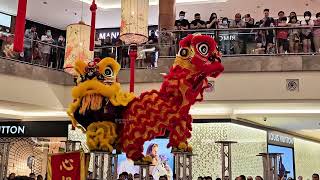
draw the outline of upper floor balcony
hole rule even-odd
[[[320,37],[317,33],[319,27],[299,27],[295,28],[285,27],[274,27],[272,28],[246,28],[210,29],[182,31],[165,31],[159,32],[158,43],[147,43],[138,47],[138,57],[136,61],[136,82],[162,82],[162,73],[166,73],[172,64],[179,47],[179,40],[188,34],[197,33],[209,35],[216,39],[219,49],[223,54],[222,62],[225,67],[225,73],[246,72],[281,72],[304,71],[316,71],[320,70],[319,51]],[[11,75],[15,75],[43,80],[50,80],[54,83],[72,85],[72,77],[63,73],[63,67],[65,51],[64,43],[60,43],[54,42],[48,43],[34,39],[27,39],[25,43],[29,43],[26,47],[23,53],[19,53],[13,52],[13,34],[0,34],[1,40],[1,48],[0,53],[1,61],[0,72]],[[125,83],[129,81],[129,59],[128,52],[129,46],[124,45],[119,42],[104,42],[96,45],[95,52],[95,57],[103,58],[109,56],[113,57],[121,64],[122,70],[119,76],[119,80]],[[309,32],[313,35],[307,39],[304,35]],[[49,78],[51,75],[58,78]]]

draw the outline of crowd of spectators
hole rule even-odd
[[[16,174],[15,173],[11,173],[6,179],[3,180],[44,180],[44,179],[42,175],[37,175],[37,177],[35,173],[30,173],[29,176],[16,176]],[[46,177],[45,179],[47,179]]]
[[[194,18],[191,22],[187,19],[185,17],[186,12],[182,11],[179,14],[179,19],[175,20],[176,38],[178,41],[189,33],[200,32],[203,34],[210,34],[214,36],[219,43],[220,50],[225,54],[260,54],[265,53],[270,54],[281,53],[297,53],[301,52],[306,53],[319,53],[320,49],[320,12],[315,14],[316,19],[312,18],[312,13],[309,11],[304,12],[302,21],[300,20],[295,12],[291,12],[287,17],[284,11],[279,11],[277,19],[269,16],[270,9],[264,9],[262,19],[257,21],[249,14],[243,16],[239,13],[235,14],[234,19],[230,19],[226,17],[218,17],[217,13],[212,13],[208,21],[202,20],[199,13],[194,14]],[[203,29],[211,29],[212,31],[205,30]]]
[[[38,35],[36,26],[32,24],[31,28],[26,30],[25,32],[24,49],[24,53],[20,54],[21,59],[22,59],[27,62],[34,64],[38,64],[49,67],[56,67],[60,69],[63,67],[65,47],[65,39],[61,34],[57,39],[53,39],[50,29],[46,30],[45,34],[39,35]]]
[[[257,176],[254,178],[251,176],[240,175],[241,176],[236,177],[235,180],[264,180],[261,176]],[[285,175],[281,176],[279,174],[278,179],[279,180],[294,180],[294,179],[290,177],[286,177]],[[205,177],[199,176],[197,180],[212,180],[212,177],[211,176],[207,176]],[[312,179],[310,180],[319,180],[319,174],[315,173],[311,176]],[[296,179],[301,180],[303,180],[303,178],[304,177],[300,176]],[[228,176],[227,178],[226,176],[223,180],[229,180]],[[216,178],[216,180],[222,180],[221,178]]]
[[[148,42],[137,48],[138,54],[137,63],[136,67],[140,67],[157,68],[157,63],[159,55],[159,41],[163,49],[162,43],[174,44],[172,38],[178,41],[190,33],[199,32],[203,34],[208,34],[213,35],[218,42],[219,48],[222,53],[227,55],[232,54],[269,54],[306,53],[311,54],[320,52],[320,11],[314,15],[309,11],[304,12],[303,16],[299,16],[294,12],[287,14],[283,11],[278,11],[278,17],[274,18],[270,16],[269,9],[264,9],[262,20],[256,20],[249,14],[242,15],[237,12],[233,18],[223,17],[219,17],[217,13],[211,13],[209,20],[204,21],[199,13],[194,14],[194,19],[190,21],[184,17],[187,12],[181,11],[179,17],[175,22],[175,28],[178,32],[172,33],[163,28],[158,38],[154,31],[151,31]],[[58,38],[54,39],[49,28],[44,34],[38,34],[36,26],[34,25],[25,31],[24,52],[19,54],[13,52],[13,36],[10,42],[2,47],[2,53],[6,57],[17,59],[34,64],[61,69],[63,68],[65,49],[65,39],[61,34]],[[97,37],[96,42],[95,57],[103,58],[108,56],[116,58],[123,68],[130,68],[129,52],[130,48],[123,43],[118,36],[114,41],[109,36],[102,40]],[[172,48],[168,51],[169,55],[175,55],[178,47],[173,46],[175,50],[172,54]],[[161,53],[166,50],[162,49]],[[209,31],[204,29],[210,29]]]
[[[33,173],[30,173],[29,176],[16,176],[16,174],[15,173],[11,173],[5,180],[44,180],[44,179],[41,174],[37,176]],[[139,178],[139,174],[133,174],[135,175],[125,172],[124,172],[120,174],[118,180],[138,180]],[[236,177],[235,180],[264,180],[261,176],[257,176],[254,178],[251,176],[239,175],[241,176]],[[196,179],[199,180],[212,180],[212,177],[210,176],[203,176],[205,177],[200,176]],[[294,180],[294,179],[290,177],[288,179],[285,175],[283,176],[278,175],[278,180]],[[311,180],[320,180],[319,178],[319,174],[315,173],[311,175]],[[89,172],[87,179],[90,180],[94,180],[92,172]],[[169,180],[167,176],[164,175],[159,177],[159,180]],[[301,176],[300,176],[296,179],[298,180],[302,180],[305,179]],[[150,180],[156,180],[152,178],[154,177],[150,175]],[[223,180],[229,180],[228,176],[227,178],[226,176]],[[216,180],[222,180],[221,178],[216,178]],[[175,177],[173,177],[173,180],[175,180]],[[47,179],[46,176],[45,179]]]
[[[96,37],[95,46],[96,47],[95,52],[95,58],[99,58],[101,59],[105,57],[112,57],[116,59],[121,66],[121,68],[130,68],[130,61],[129,54],[130,48],[133,48],[121,41],[119,37],[115,38],[117,39],[112,40],[110,36],[108,36],[104,39],[99,39],[97,35]],[[138,56],[136,61],[137,65],[136,67],[139,68],[145,67],[150,68],[157,68],[157,63],[159,55],[158,38],[154,30],[151,30],[147,42],[134,48],[138,48],[137,49]]]

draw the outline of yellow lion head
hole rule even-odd
[[[122,92],[120,85],[116,80],[118,74],[120,69],[120,65],[112,58],[108,57],[103,59],[99,62],[94,61],[87,63],[81,60],[76,61],[74,68],[78,76],[76,81],[76,85],[72,89],[72,96],[74,100],[69,108],[68,113],[72,120],[74,126],[77,124],[74,115],[75,111],[79,111],[78,113],[85,115],[86,111],[96,111],[100,109],[104,106],[103,102],[111,102],[113,106],[126,106],[130,101],[134,99],[134,93],[126,93]]]

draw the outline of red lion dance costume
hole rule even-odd
[[[112,58],[106,58],[98,62],[93,62],[86,64],[82,61],[77,61],[75,65],[75,70],[79,75],[76,86],[72,89],[72,94],[74,101],[70,106],[68,112],[74,126],[79,126],[86,132],[88,148],[92,151],[102,151],[111,152],[115,149],[125,152],[127,157],[137,162],[149,162],[151,157],[144,157],[143,152],[143,143],[158,136],[163,136],[166,131],[170,131],[168,147],[172,147],[174,151],[180,151],[184,152],[192,150],[187,141],[191,137],[192,123],[192,118],[189,112],[190,108],[195,102],[203,100],[203,90],[208,87],[208,82],[207,77],[212,77],[216,78],[224,69],[220,60],[220,54],[217,50],[217,44],[210,36],[198,35],[189,35],[180,42],[180,50],[168,75],[165,76],[160,91],[154,90],[140,94],[140,97],[136,97],[131,93],[122,92],[120,84],[115,80],[121,66]],[[118,119],[124,119],[124,123],[119,122]]]
[[[126,153],[127,157],[135,161],[140,160],[144,157],[143,152],[143,146],[144,142],[152,139],[158,136],[163,136],[166,130],[170,130],[169,142],[168,147],[173,147],[173,150],[187,151],[191,151],[191,147],[188,146],[187,139],[191,137],[192,123],[192,118],[189,112],[190,108],[195,102],[203,100],[203,90],[208,87],[207,76],[217,77],[224,69],[220,62],[220,55],[218,51],[216,42],[210,36],[196,35],[189,35],[180,42],[180,49],[172,68],[170,70],[169,74],[165,76],[160,91],[154,90],[140,94],[140,97],[135,99],[129,104],[124,116],[126,120],[120,141],[122,145],[122,150]],[[200,95],[199,99],[196,98]]]

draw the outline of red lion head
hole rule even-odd
[[[191,35],[191,34],[186,37],[180,41],[180,49],[178,55],[181,58],[187,60],[193,65],[195,66],[196,70],[202,74],[204,76],[217,77],[222,71],[223,73],[224,68],[221,63],[221,55],[219,51],[217,49],[217,44],[213,38],[209,36],[205,35]]]

